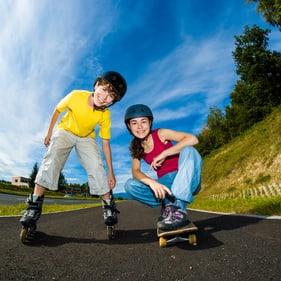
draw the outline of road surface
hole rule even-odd
[[[118,207],[121,212],[118,227],[118,238],[111,240],[107,239],[105,228],[103,224],[101,207],[91,208],[69,212],[43,215],[38,223],[38,231],[37,238],[32,245],[22,245],[19,239],[20,226],[18,217],[0,217],[0,281],[17,280],[80,280],[111,281],[115,280],[126,281],[157,281],[161,280],[174,281],[184,280],[205,281],[231,281],[264,280],[279,281],[281,274],[281,221],[276,219],[265,219],[227,215],[222,215],[190,211],[189,216],[199,228],[198,239],[198,246],[192,246],[186,243],[179,244],[165,248],[160,248],[156,234],[155,225],[160,210],[147,207],[133,201],[124,201],[119,203]]]

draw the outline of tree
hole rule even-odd
[[[263,16],[267,22],[273,26],[274,26],[278,27],[281,32],[281,0],[247,0],[247,3],[251,3],[253,2],[258,3],[258,4],[256,9],[258,14],[263,13]]]
[[[67,184],[67,179],[66,181],[65,177],[61,171],[60,173],[58,185],[58,190],[60,191],[64,191]]]
[[[30,175],[30,178],[29,187],[34,188],[35,186],[35,179],[38,172],[38,163],[36,162],[33,167],[32,171]]]
[[[231,106],[227,108],[226,117],[228,120],[230,116],[235,117],[236,122],[240,122],[241,125],[239,129],[240,132],[248,128],[255,123],[263,119],[267,114],[271,112],[272,108],[281,104],[281,54],[277,52],[272,52],[268,50],[268,38],[269,30],[263,30],[255,25],[252,28],[246,27],[243,35],[239,36],[235,36],[236,41],[235,44],[236,48],[233,55],[237,68],[236,72],[240,77],[235,86],[234,90],[231,94]]]
[[[38,163],[36,162],[33,167],[32,171],[30,175],[30,179],[29,186],[30,188],[34,188],[35,186],[35,179],[39,169],[38,167]],[[65,177],[61,171],[59,178],[58,186],[58,190],[64,190],[67,183]]]

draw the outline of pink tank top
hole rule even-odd
[[[173,145],[171,141],[168,141],[166,144],[161,141],[158,135],[158,129],[151,131],[151,133],[153,141],[153,147],[152,151],[148,153],[144,153],[143,157],[144,161],[150,165],[155,157],[160,154],[160,153],[166,149],[167,149]],[[160,178],[166,174],[172,172],[174,172],[178,170],[178,164],[179,154],[168,157],[161,166],[156,170],[155,170],[157,174],[157,177]]]

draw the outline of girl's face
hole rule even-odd
[[[136,117],[138,118],[134,118],[129,121],[129,127],[133,135],[138,138],[143,139],[147,136],[150,132],[151,123],[148,117]]]
[[[95,86],[94,91],[95,89],[94,96],[94,105],[98,107],[105,106],[113,102],[116,96],[116,94],[112,91],[110,91],[110,89],[108,86],[97,83]]]

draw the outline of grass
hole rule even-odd
[[[44,214],[58,212],[66,211],[70,211],[80,209],[89,208],[99,206],[102,204],[100,203],[92,203],[94,204],[89,204],[61,205],[59,204],[43,205],[43,208],[42,213]],[[8,205],[10,206],[4,205],[0,205],[0,216],[21,216],[23,212],[26,208],[26,204],[22,203],[24,204],[12,205]]]
[[[222,212],[228,213],[247,214],[266,216],[271,216],[275,215],[277,216],[281,216],[281,196],[273,196],[275,197],[263,198],[265,197],[247,198],[237,198],[213,199],[209,199],[197,197],[193,203],[189,205],[190,208],[204,210]]]
[[[237,191],[257,187],[261,185],[269,185],[275,183],[281,183],[280,167],[281,163],[280,153],[281,149],[281,136],[280,132],[281,114],[281,107],[277,107],[267,118],[256,124],[250,129],[240,136],[236,138],[226,145],[214,151],[203,159],[202,182],[202,192],[210,194],[215,194],[227,191],[231,189]]]
[[[52,204],[43,204],[42,214],[57,212],[69,211],[99,206],[102,203],[88,203],[86,204],[74,204],[70,205]],[[0,205],[0,216],[21,216],[23,212],[26,208],[26,204],[24,203],[14,205]],[[32,190],[28,188],[21,188],[14,186],[10,184],[6,184],[0,183],[0,192],[27,196]],[[50,191],[45,191],[45,198],[62,198],[70,200],[76,200],[74,199],[85,200],[90,200],[94,198],[90,197],[80,197],[64,198],[64,194],[62,193]]]
[[[194,202],[188,206],[193,209],[229,213],[247,214],[267,216],[273,216],[271,215],[281,216],[281,196],[267,197],[243,198],[239,197],[235,198],[228,198],[214,199],[204,198],[203,196],[197,195]],[[63,205],[59,204],[43,205],[43,214],[81,209],[94,207],[102,205],[100,203],[95,203],[91,204],[85,204]],[[0,216],[21,216],[23,212],[26,208],[26,204],[22,203],[23,204],[5,206],[7,205],[0,205]]]

